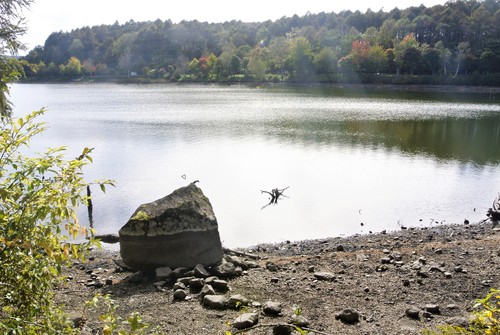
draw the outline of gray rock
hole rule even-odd
[[[250,268],[249,264],[238,257],[237,256],[225,255],[224,258],[227,262],[233,263],[235,266],[239,266],[240,267],[244,270],[248,270]]]
[[[185,299],[187,296],[187,292],[185,290],[181,289],[176,289],[173,294],[173,298],[176,300],[185,300]]]
[[[407,309],[406,308],[405,315],[413,319],[418,319],[420,318],[420,314],[421,310],[419,308],[415,307],[411,307]]]
[[[268,302],[264,303],[263,308],[264,313],[268,315],[280,315],[282,311],[282,306],[280,302],[266,301]]]
[[[120,241],[120,254],[125,264],[137,270],[152,271],[157,267],[168,266],[172,268],[183,267],[191,268],[198,264],[209,266],[220,263],[223,253],[218,228],[218,224],[211,205],[209,201],[194,182],[187,186],[179,189],[167,196],[151,203],[141,205],[134,213],[129,220],[119,231]]]
[[[185,285],[186,286],[188,286],[191,280],[195,278],[191,276],[192,277],[186,277],[178,278],[177,281],[179,283],[181,283]]]
[[[113,244],[118,243],[119,241],[119,236],[116,234],[103,234],[99,235],[95,235],[94,238],[99,240],[104,243]]]
[[[203,278],[194,278],[190,280],[189,283],[190,288],[194,289],[195,290],[201,289],[205,284],[205,282]]]
[[[225,297],[221,295],[205,295],[203,298],[203,304],[208,307],[210,308],[217,309],[223,309],[226,307],[228,299]]]
[[[336,319],[349,324],[353,324],[359,322],[360,315],[357,311],[348,308],[335,315],[335,319]]]
[[[238,267],[237,267],[232,263],[228,262],[224,260],[222,263],[214,267],[212,271],[216,275],[222,278],[230,278],[238,276],[242,274],[242,269]]]
[[[214,279],[216,280],[213,280],[211,285],[212,285],[214,289],[224,292],[229,290],[229,286],[227,281],[219,279]]]
[[[451,317],[445,320],[445,322],[449,324],[466,328],[469,326],[469,321],[467,318],[461,317]]]
[[[194,267],[193,272],[194,270],[194,276],[200,278],[206,278],[210,276],[209,272],[207,271],[203,265],[204,264],[198,264]]]
[[[333,273],[327,272],[316,272],[313,274],[316,279],[324,281],[333,281],[337,278],[336,277]]]
[[[155,269],[155,277],[157,281],[166,281],[173,278],[174,274],[170,267],[160,267]]]
[[[240,294],[238,294],[231,296],[228,300],[228,301],[227,305],[232,308],[239,308],[245,306],[247,306],[249,303],[249,299],[244,296]]]
[[[278,267],[275,263],[269,261],[267,262],[266,263],[266,269],[272,272],[277,272],[279,268]]]
[[[425,306],[425,310],[430,313],[434,314],[438,314],[440,313],[440,309],[439,305],[433,304],[426,304]]]
[[[180,289],[184,290],[186,289],[186,285],[180,282],[176,282],[173,287],[174,292],[175,290]]]
[[[200,297],[203,298],[206,296],[211,295],[215,295],[216,293],[212,286],[207,284],[205,285],[204,285],[200,293]]]
[[[259,319],[258,314],[254,313],[244,313],[239,316],[233,321],[232,326],[236,328],[237,329],[244,329],[249,328],[257,324]]]
[[[293,314],[291,318],[290,323],[299,327],[308,327],[310,323],[304,316]]]

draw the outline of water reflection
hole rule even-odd
[[[473,162],[480,165],[500,163],[500,118],[491,116],[474,119],[456,119],[452,118],[424,120],[388,120],[374,121],[358,120],[334,122],[308,121],[294,122],[295,121],[281,122],[278,127],[271,125],[264,133],[271,137],[277,137],[286,142],[298,142],[304,145],[327,145],[337,144],[350,146],[377,147],[383,147],[390,150],[396,149],[404,153],[424,155],[447,160],[451,159],[463,162]]]

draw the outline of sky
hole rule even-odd
[[[223,22],[235,19],[247,22],[258,22],[278,19],[284,16],[290,17],[296,14],[302,16],[309,12],[313,14],[323,12],[339,12],[343,10],[359,10],[364,13],[368,8],[374,11],[384,10],[389,11],[396,7],[402,9],[423,4],[428,8],[437,4],[444,4],[447,0],[353,0],[349,1],[329,0],[253,0],[249,1],[227,0],[182,0],[178,1],[152,0],[129,1],[125,0],[87,0],[83,1],[67,0],[36,0],[29,10],[23,11],[27,21],[28,32],[21,39],[30,50],[38,45],[43,45],[46,39],[52,32],[63,31],[69,31],[80,27],[104,24],[112,24],[117,21],[122,24],[130,20],[139,21],[170,20],[175,23],[185,20],[194,20],[212,22]]]

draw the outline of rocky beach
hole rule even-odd
[[[87,262],[76,262],[63,270],[68,279],[56,289],[57,299],[75,320],[79,320],[83,334],[98,334],[101,326],[96,316],[104,312],[84,308],[84,302],[91,299],[97,293],[110,295],[117,305],[116,314],[124,318],[137,311],[151,328],[166,334],[213,334],[238,333],[241,328],[252,327],[247,334],[289,334],[293,327],[283,325],[294,323],[319,334],[420,334],[422,329],[435,327],[441,324],[467,324],[475,299],[484,297],[490,289],[500,287],[500,231],[490,223],[475,224],[445,225],[346,237],[258,245],[250,248],[225,251],[224,263],[216,267],[197,266],[193,269],[165,269],[145,274],[128,270],[121,261],[119,253],[107,250],[93,250]]]

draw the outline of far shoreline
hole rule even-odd
[[[319,88],[346,89],[362,90],[365,89],[387,91],[394,91],[403,92],[401,91],[424,93],[428,92],[437,93],[485,94],[500,94],[500,86],[453,85],[449,84],[390,84],[368,83],[335,83],[305,82],[301,83],[295,82],[273,82],[251,81],[236,82],[224,81],[215,82],[199,81],[189,81],[181,82],[177,81],[141,80],[117,80],[89,80],[55,81],[47,80],[43,81],[19,80],[16,84],[99,84],[107,84],[128,85],[132,84],[141,85],[175,85],[184,86],[193,85],[208,86],[212,85],[219,86],[238,86],[261,87]]]

